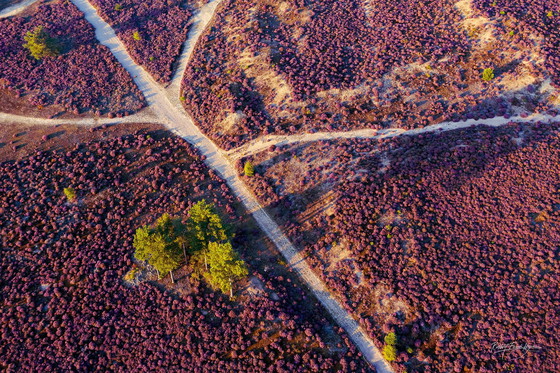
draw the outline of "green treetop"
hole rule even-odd
[[[227,242],[225,243],[209,242],[208,259],[208,263],[210,267],[209,271],[204,274],[204,276],[211,286],[220,290],[224,293],[230,293],[230,296],[233,296],[232,282],[236,280],[244,277],[248,275],[248,270],[244,261],[239,258],[237,254],[233,249],[231,243]]]
[[[486,81],[491,81],[495,77],[493,68],[487,68],[483,70],[483,72],[482,79]]]
[[[254,166],[251,161],[246,161],[244,165],[244,174],[249,177],[250,177],[254,176],[255,172]]]
[[[189,218],[187,222],[187,228],[189,232],[191,248],[194,251],[204,251],[208,249],[209,242],[219,242],[226,241],[228,237],[221,218],[215,210],[212,204],[208,204],[205,200],[201,200],[192,207],[189,211]]]
[[[74,202],[76,199],[76,193],[75,189],[71,187],[68,187],[63,189],[63,193],[64,193],[66,197],[69,202]]]
[[[164,214],[157,221],[153,227],[145,226],[137,229],[134,239],[133,244],[136,250],[135,257],[137,260],[144,261],[155,268],[161,278],[170,273],[172,282],[174,282],[172,271],[178,268],[181,262],[182,258],[180,245],[181,241],[178,237],[176,230],[177,225],[168,214]]]
[[[60,48],[57,41],[49,35],[43,26],[38,26],[32,31],[28,31],[24,37],[26,43],[22,46],[29,50],[30,54],[37,60],[41,59],[45,57],[52,57],[56,56],[60,54]]]

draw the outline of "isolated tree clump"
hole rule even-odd
[[[41,59],[45,57],[54,57],[60,55],[60,46],[57,40],[49,35],[43,26],[37,26],[32,31],[28,31],[24,37],[26,43],[22,46],[29,50],[30,54],[37,60]]]
[[[76,199],[76,193],[75,189],[71,187],[66,187],[68,188],[64,188],[63,192],[69,202],[74,202]]]
[[[180,266],[183,258],[187,261],[187,250],[190,256],[192,264],[214,289],[218,289],[233,296],[232,286],[233,282],[247,275],[248,270],[244,262],[233,249],[225,226],[213,205],[201,200],[188,211],[189,217],[185,225],[178,217],[174,219],[168,214],[163,214],[152,227],[146,225],[136,230],[133,242],[135,250],[135,258],[140,261],[144,261],[156,269],[160,278],[164,277],[169,273],[173,282],[173,271]]]

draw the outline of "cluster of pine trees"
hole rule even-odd
[[[144,261],[155,268],[160,278],[170,274],[173,283],[173,273],[183,262],[188,263],[190,257],[190,262],[202,270],[202,275],[212,287],[233,295],[232,283],[236,280],[244,277],[249,273],[246,264],[233,249],[230,241],[228,232],[213,205],[201,200],[188,211],[189,216],[185,224],[180,218],[172,218],[168,213],[164,214],[151,226],[146,225],[137,229],[134,238],[135,258],[140,261]]]

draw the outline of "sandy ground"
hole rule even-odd
[[[0,13],[0,18],[4,18],[16,15],[24,10],[29,6],[39,0],[25,0],[21,2],[13,5],[1,10]]]
[[[523,118],[519,116],[507,118],[503,117],[499,117],[483,120],[479,120],[471,119],[466,121],[454,122],[443,122],[417,129],[407,130],[400,128],[390,128],[379,130],[367,129],[339,132],[318,132],[310,134],[287,135],[271,135],[260,137],[237,148],[231,150],[226,154],[233,160],[239,159],[264,150],[273,145],[279,146],[296,143],[349,138],[364,138],[379,139],[388,138],[405,135],[415,135],[423,133],[454,130],[473,126],[484,125],[495,127],[506,125],[513,122],[525,122],[532,123],[559,120],[560,118],[542,114],[533,114]]]

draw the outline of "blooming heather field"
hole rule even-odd
[[[226,3],[213,28],[205,35],[184,77],[185,105],[205,132],[224,148],[234,147],[263,134],[392,127],[411,128],[446,121],[557,111],[559,82],[560,9],[555,1],[514,2],[452,1],[445,0],[415,1],[338,0],[334,1],[240,1]],[[493,69],[494,78],[486,82],[481,75],[486,68]]]
[[[127,125],[119,129],[97,129],[92,136],[73,144],[74,135],[63,135],[47,140],[43,148],[19,160],[0,162],[0,309],[0,367],[8,372],[27,370],[36,371],[109,370],[127,372],[159,369],[226,372],[239,371],[318,372],[339,370],[361,372],[369,371],[346,335],[324,318],[314,300],[305,293],[298,279],[281,266],[265,247],[258,255],[260,236],[223,181],[204,166],[201,156],[185,142],[154,126],[125,134]],[[132,259],[132,235],[136,227],[166,212],[181,214],[201,198],[214,202],[229,222],[236,222],[234,244],[249,262],[252,279],[239,286],[235,300],[209,289],[202,282],[184,278],[177,285],[153,281],[130,285],[122,279],[134,265]],[[66,202],[62,189],[70,186],[76,190],[76,203]]]
[[[291,239],[301,247],[316,270],[377,339],[381,347],[386,333],[396,332],[399,354],[396,361],[401,370],[442,372],[455,370],[541,372],[544,365],[557,371],[559,362],[553,348],[558,344],[556,311],[559,299],[556,295],[559,284],[558,257],[560,198],[559,154],[560,128],[558,124],[529,125],[525,123],[496,128],[483,127],[415,136],[403,136],[394,140],[344,140],[270,149],[253,157],[258,176],[250,181],[260,199],[278,215]],[[521,358],[522,350],[500,355],[491,349],[494,342],[518,342],[541,347]]]
[[[73,114],[88,112],[99,115],[104,114],[117,115],[130,114],[142,108],[145,104],[144,98],[128,74],[106,47],[99,44],[95,38],[94,29],[83,17],[82,13],[72,4],[66,1],[52,1],[41,3],[24,15],[0,19],[0,87],[6,88],[13,94],[24,97],[28,103],[36,107],[43,108],[54,105]],[[25,33],[38,26],[44,26],[48,33],[59,41],[62,47],[62,53],[57,57],[49,57],[39,60],[34,59],[23,46]]]

